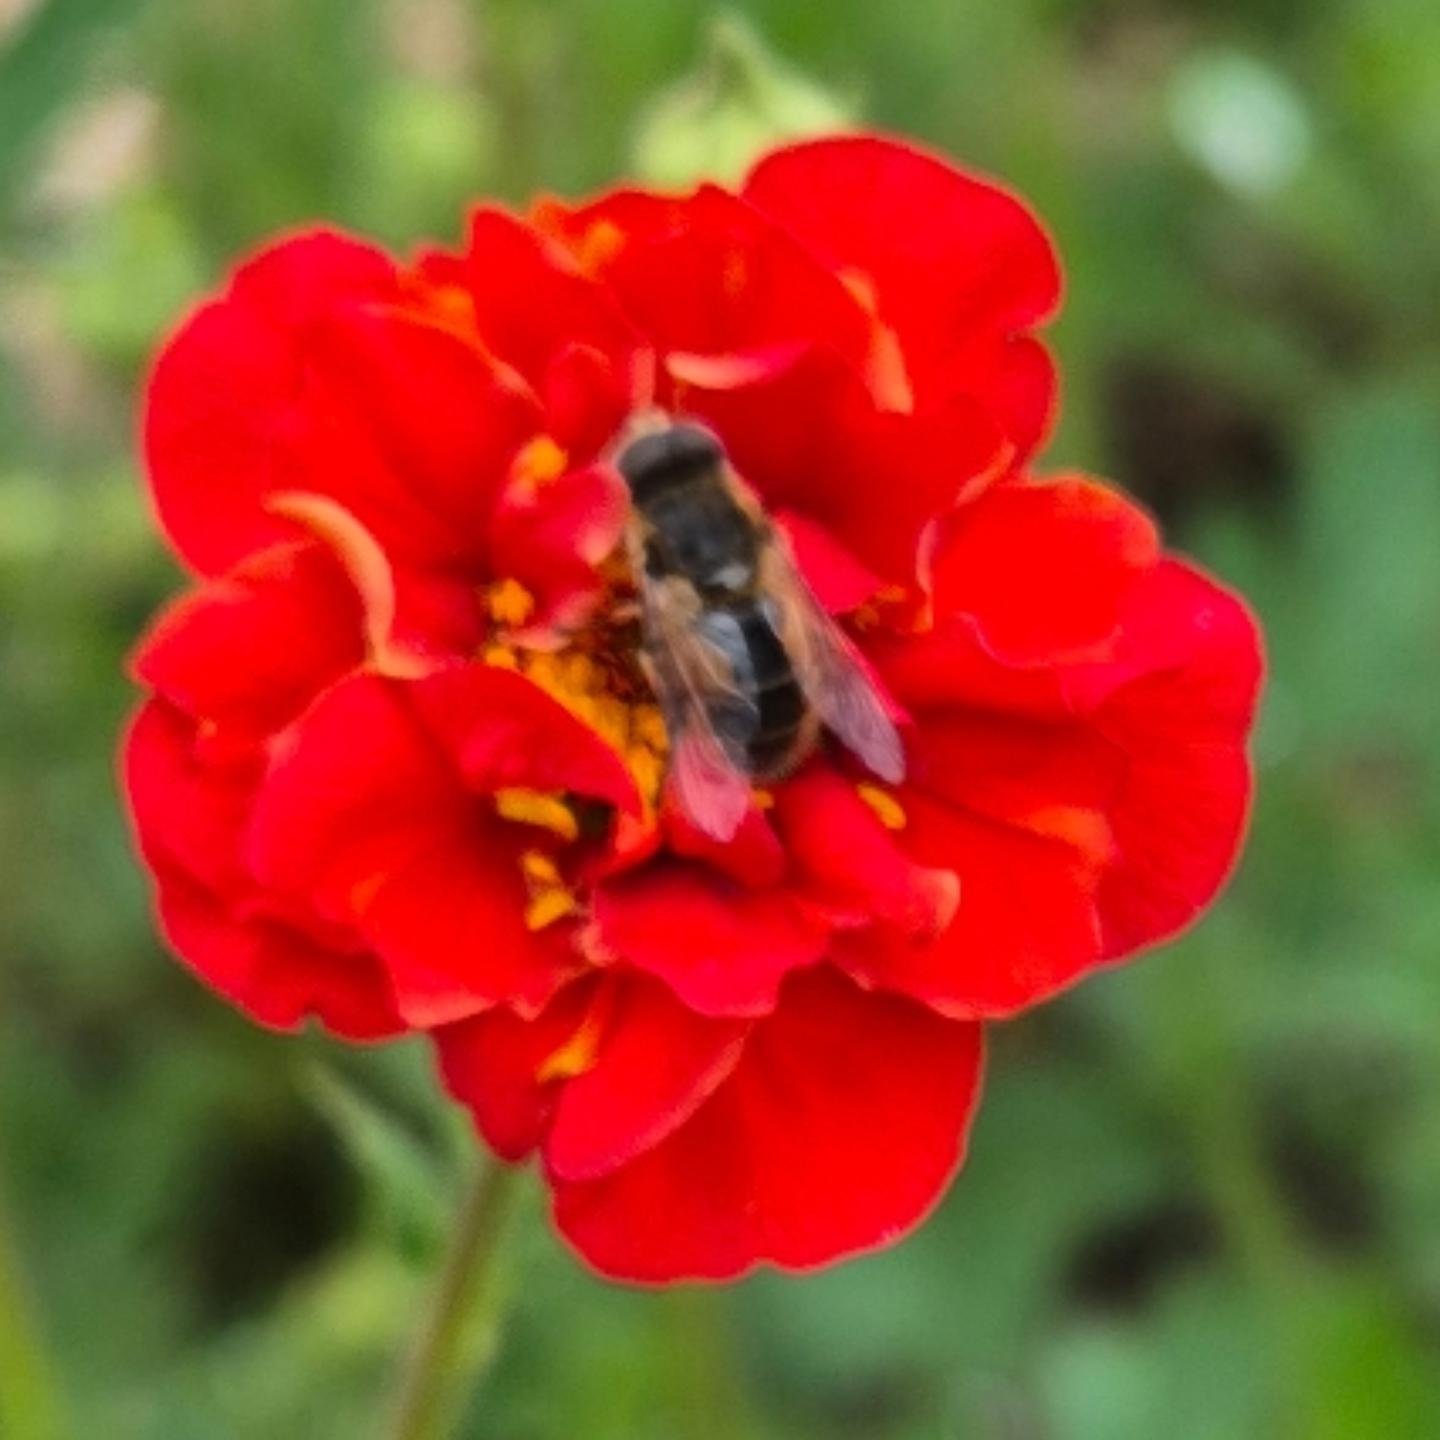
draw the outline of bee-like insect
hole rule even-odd
[[[642,659],[662,710],[671,745],[667,782],[680,807],[700,830],[721,841],[734,835],[750,804],[752,783],[775,779],[794,769],[828,729],[874,774],[894,784],[904,776],[904,753],[895,725],[854,649],[814,596],[796,566],[786,539],[734,472],[717,437],[698,425],[676,422],[628,441],[615,458],[633,500],[628,549],[641,600]]]

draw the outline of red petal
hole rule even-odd
[[[799,569],[824,609],[832,615],[850,613],[872,598],[883,586],[882,580],[838,543],[824,527],[794,512],[781,512],[774,517],[785,533]]]
[[[358,597],[338,563],[319,545],[286,545],[261,552],[224,577],[174,603],[153,623],[138,648],[132,665],[138,678],[195,717],[258,739],[293,719],[318,691],[360,663],[364,650]]]
[[[504,1006],[434,1032],[442,1080],[448,1092],[470,1112],[481,1135],[503,1159],[520,1161],[539,1144],[548,1126],[559,1086],[558,1079],[543,1079],[546,1064],[572,1040],[595,1004],[598,985],[610,983],[588,976],[566,987],[534,1018],[523,1018]]]
[[[289,1031],[313,1016],[336,1036],[355,1041],[385,1038],[402,1033],[406,1027],[395,1011],[385,977],[373,957],[362,953],[342,953],[322,948],[286,926],[268,921],[236,917],[203,889],[177,877],[162,879],[156,906],[160,928],[178,957],[210,986],[261,1024]]]
[[[1040,484],[1008,484],[994,487],[944,522],[931,567],[936,616],[964,615],[974,621],[988,647],[1004,662],[1025,665],[1084,658],[1100,652],[1113,640],[1132,586],[1159,558],[1158,538],[1151,519],[1116,492],[1082,477],[1067,477]]]
[[[785,876],[787,865],[784,849],[763,812],[753,803],[734,835],[728,841],[720,841],[698,828],[675,802],[667,790],[662,802],[662,819],[666,844],[678,856],[703,862],[743,885],[757,890],[778,885]]]
[[[788,982],[778,1013],[755,1027],[732,1077],[669,1139],[612,1174],[592,1182],[556,1184],[555,1211],[558,1227],[586,1261],[610,1277],[653,1283],[687,1278],[730,1279],[763,1261],[802,1270],[894,1241],[925,1217],[959,1163],[978,1094],[981,1059],[979,1027],[951,1023],[897,998],[863,995],[832,974],[816,972]]]
[[[419,676],[473,654],[483,639],[487,623],[481,607],[481,593],[472,574],[436,569],[387,552],[373,533],[349,509],[325,495],[287,491],[274,497],[270,507],[321,540],[343,567],[361,604],[371,666],[377,673],[399,677]]]
[[[1042,668],[1019,669],[1002,663],[984,645],[968,616],[945,620],[933,630],[897,638],[878,633],[867,636],[866,652],[894,700],[924,723],[924,711],[974,709],[1065,721],[1072,713],[1063,693],[1060,671]]]
[[[544,1151],[548,1173],[560,1180],[586,1180],[611,1172],[657,1144],[687,1121],[733,1070],[740,1057],[749,1024],[743,1021],[710,1019],[688,1010],[661,984],[631,975],[621,982],[593,1065],[562,1086]]]
[[[292,536],[291,527],[264,512],[263,498],[274,482],[279,443],[293,424],[303,381],[302,338],[318,313],[341,297],[379,299],[392,295],[397,282],[391,262],[379,251],[322,231],[280,242],[238,271],[229,296],[202,307],[181,326],[159,355],[146,388],[144,444],[152,491],[163,527],[183,558],[202,573],[221,573],[250,552]]]
[[[258,761],[222,766],[206,765],[196,755],[196,725],[163,701],[149,701],[135,714],[122,746],[123,782],[139,849],[151,868],[179,871],[207,890],[238,897],[253,888],[253,881],[241,860],[241,841],[253,802],[259,771]]]
[[[418,710],[473,790],[489,792],[511,786],[574,793],[607,802],[636,815],[642,810],[633,777],[618,754],[591,728],[520,673],[492,666],[473,665],[441,673],[415,684],[413,694]]]
[[[618,363],[590,345],[567,343],[547,366],[539,388],[544,403],[546,431],[566,452],[573,464],[593,460],[620,429],[639,392],[641,382]],[[654,364],[645,371],[647,381]]]
[[[549,206],[543,219],[561,233],[620,301],[630,319],[658,350],[728,355],[796,341],[828,345],[860,369],[867,362],[871,341],[871,321],[842,282],[789,236],[744,201],[713,186],[704,186],[690,197],[672,198],[632,191],[618,192],[568,213]]]
[[[361,298],[380,300],[397,294],[398,280],[394,262],[374,245],[330,230],[320,229],[287,237],[263,249],[236,270],[231,291],[236,299],[275,325],[299,334],[303,332],[336,303]]]
[[[800,875],[797,885],[836,924],[851,927],[882,919],[910,934],[932,936],[944,930],[953,919],[959,898],[959,883],[953,871],[916,865],[850,784],[823,765],[815,765],[776,789],[775,819],[788,856]]]
[[[906,145],[874,137],[836,137],[797,144],[774,152],[759,163],[744,186],[743,194],[840,271],[855,272],[873,291],[878,318],[896,331],[917,396],[925,404],[954,393],[951,354],[979,336],[1016,334],[1048,318],[1058,306],[1061,280],[1052,246],[1026,205],[997,186]]]
[[[805,914],[792,897],[779,890],[753,891],[693,864],[656,865],[598,886],[592,903],[597,941],[602,951],[664,980],[688,1006],[707,1015],[758,1015],[774,1007],[779,984],[789,970],[816,962],[825,953],[827,928]]]
[[[527,894],[521,876],[518,848],[500,835],[498,824],[477,824],[458,834],[439,836],[433,848],[420,849],[383,875],[360,903],[359,927],[388,967],[400,1014],[414,1027],[427,1028],[461,1019],[504,1000],[533,1011],[545,1003],[580,962],[571,940],[574,926],[556,925],[534,933],[524,923]]]
[[[866,983],[905,992],[950,1017],[993,1018],[1012,1014],[1068,986],[1100,961],[1100,937],[1092,895],[1094,873],[1072,846],[969,817],[909,792],[902,798],[907,814],[905,845],[920,862],[952,868],[960,876],[960,903],[952,925],[932,944],[916,944],[880,927],[836,938],[835,959]]]
[[[352,920],[380,878],[467,822],[471,815],[455,776],[406,705],[402,686],[362,675],[341,683],[319,700],[284,739],[260,793],[250,832],[251,861],[257,873],[280,891],[309,895],[323,915],[339,921]]]
[[[1054,360],[1044,344],[1030,336],[1004,336],[984,335],[959,348],[946,359],[945,374],[955,391],[977,398],[996,419],[1015,450],[1015,463],[1019,466],[1040,449],[1049,438],[1059,412],[1059,380]]]
[[[1072,841],[1098,864],[1109,863],[1113,841],[1105,818],[1120,792],[1126,762],[1121,749],[1082,724],[976,713],[953,712],[929,716],[911,731],[906,784],[952,805],[1053,839],[1072,835]]]
[[[162,702],[151,701],[137,714],[124,745],[124,781],[139,846],[158,883],[157,910],[160,927],[177,955],[207,983],[263,1024],[292,1029],[313,1014],[335,1033],[354,1039],[373,1038],[402,1030],[383,977],[372,958],[347,948],[333,949],[275,917],[262,914],[264,897],[240,858],[241,838],[255,792],[256,764],[204,765],[194,754],[194,724]]]
[[[1165,728],[1185,733],[1190,740],[1241,741],[1252,728],[1263,669],[1263,656],[1257,623],[1242,600],[1192,565],[1169,556],[1128,596],[1121,642],[1108,660],[1067,669],[1062,684],[1072,707],[1084,713],[1107,707],[1106,732],[1135,739]]]
[[[1194,919],[1224,883],[1238,853],[1247,818],[1251,782],[1245,744],[1252,722],[1263,666],[1258,630],[1243,603],[1195,570],[1169,560],[1133,596],[1120,655],[1111,665],[1084,667],[1066,678],[1076,703],[1097,704],[1091,722],[1130,758],[1123,785],[1110,814],[1119,860],[1103,880],[1098,894],[1107,954],[1120,955],[1173,934]]]
[[[486,207],[473,212],[463,278],[474,304],[476,327],[484,343],[540,390],[567,347],[579,345],[624,364],[637,348],[638,338],[607,291],[582,272],[564,248],[505,211]]]
[[[349,422],[372,438],[382,462],[409,493],[442,519],[450,533],[447,557],[456,561],[483,554],[490,516],[518,448],[538,430],[541,420],[539,405],[477,347],[447,329],[394,306],[356,305],[337,308],[316,332],[311,380],[346,413]]]
[[[494,517],[491,538],[491,568],[495,575],[517,580],[536,602],[536,611],[524,622],[524,631],[566,631],[576,628],[587,616],[604,589],[596,567],[614,551],[622,535],[629,511],[627,490],[611,468],[596,466],[571,472],[533,488],[518,484],[509,488]]]

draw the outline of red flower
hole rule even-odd
[[[166,937],[200,976],[262,1023],[289,1028],[310,1017],[353,1039],[431,1030],[446,1083],[505,1159],[540,1153],[562,1233],[604,1273],[638,1280],[733,1276],[761,1261],[804,1268],[896,1238],[928,1211],[961,1158],[980,1083],[980,1021],[1010,1015],[1184,927],[1215,894],[1236,856],[1250,792],[1245,747],[1261,670],[1256,632],[1241,603],[1160,549],[1151,520],[1099,481],[1029,472],[1054,410],[1055,371],[1034,331],[1058,305],[1059,275],[1049,242],[1019,200],[899,144],[854,137],[801,144],[765,158],[737,195],[710,186],[680,198],[624,190],[579,207],[543,201],[524,219],[482,207],[461,255],[427,252],[410,266],[327,231],[286,238],[255,257],[168,342],[150,379],[144,441],[158,518],[197,582],[140,643],[134,673],[152,692],[126,740],[126,786]],[[715,841],[679,812],[664,787],[668,738],[625,627],[627,493],[610,462],[627,418],[650,407],[704,421],[786,534],[809,583],[858,644],[904,719],[905,780],[884,786],[830,746],[761,795],[732,840]]]

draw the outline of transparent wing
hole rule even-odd
[[[758,709],[736,688],[733,670],[725,654],[703,636],[699,600],[693,588],[680,578],[646,578],[642,585],[642,621],[652,677],[671,743],[667,780],[677,804],[699,830],[717,840],[730,840],[742,822],[751,802],[750,780],[745,765],[746,746],[759,723]]]
[[[826,614],[796,566],[782,535],[773,530],[762,561],[763,588],[776,613],[771,616],[806,698],[822,722],[873,774],[889,783],[899,783],[905,776],[905,756],[900,734],[864,662],[835,622]]]

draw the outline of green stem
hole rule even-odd
[[[477,1381],[493,1355],[501,1318],[495,1263],[518,1189],[519,1169],[492,1161],[480,1169],[458,1213],[451,1242],[432,1305],[403,1370],[390,1434],[394,1440],[442,1440],[467,1387]]]
[[[756,1434],[746,1399],[746,1392],[736,1353],[727,1292],[709,1285],[688,1285],[664,1293],[655,1316],[664,1333],[663,1347],[668,1359],[670,1399],[673,1407],[676,1440],[743,1440]]]
[[[61,1434],[60,1409],[51,1372],[31,1326],[17,1260],[4,1215],[0,1212],[0,1433],[15,1440],[53,1440]]]

